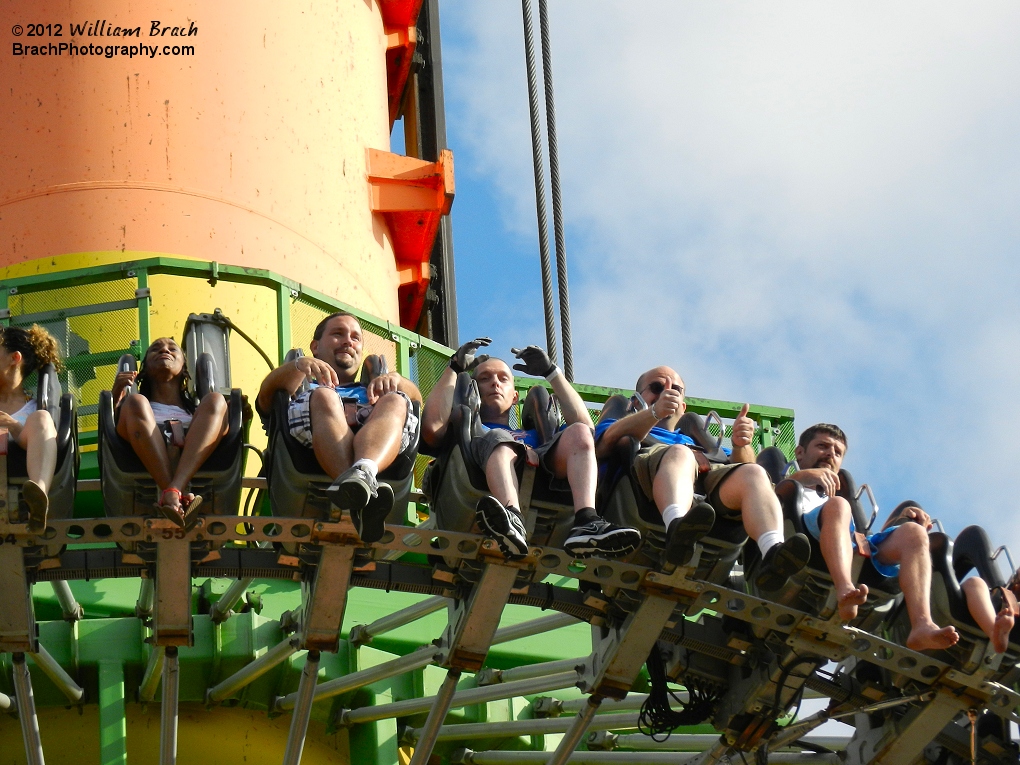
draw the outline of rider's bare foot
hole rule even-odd
[[[994,650],[998,653],[1003,653],[1008,649],[1009,643],[1009,637],[1015,621],[1014,616],[1010,608],[1006,606],[998,614],[995,620],[992,631],[991,639]]]
[[[907,647],[916,651],[948,648],[958,642],[960,636],[951,625],[941,629],[931,621],[926,624],[921,624],[914,627],[908,637],[906,643]]]
[[[869,590],[865,584],[858,587],[853,587],[838,595],[837,603],[839,616],[842,621],[847,622],[851,621],[857,616],[858,608],[866,602]]]

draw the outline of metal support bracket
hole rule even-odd
[[[192,644],[191,586],[191,569],[190,546],[187,540],[169,539],[157,544],[155,598],[153,618],[153,638],[156,646],[188,646]]]
[[[516,568],[494,564],[486,564],[477,583],[473,586],[467,599],[456,601],[450,610],[449,623],[440,644],[441,659],[439,663],[452,669],[461,669],[475,672],[480,669],[486,657],[518,573]]]
[[[339,649],[340,630],[346,604],[350,578],[352,573],[355,548],[350,546],[323,545],[308,597],[303,598],[304,605],[301,623],[302,645],[309,650],[335,652]]]

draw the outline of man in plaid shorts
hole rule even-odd
[[[271,372],[263,382],[257,398],[257,410],[263,415],[271,410],[273,396],[277,390],[285,390],[293,397],[288,410],[288,425],[292,436],[305,446],[311,447],[321,467],[334,481],[328,491],[331,501],[342,510],[348,511],[361,539],[366,542],[375,542],[382,536],[386,517],[393,506],[393,489],[377,480],[377,474],[391,465],[399,454],[416,447],[415,436],[419,424],[411,402],[421,403],[421,395],[415,384],[396,373],[381,374],[366,385],[356,381],[362,364],[363,331],[354,315],[341,311],[325,318],[316,326],[310,346],[311,355],[285,364]],[[306,380],[310,382],[310,390],[294,396]]]

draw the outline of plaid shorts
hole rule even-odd
[[[288,410],[288,424],[291,435],[301,444],[306,447],[311,448],[312,444],[312,427],[310,411],[310,399],[314,390],[309,390],[299,395],[291,401]],[[401,442],[399,452],[404,452],[414,439],[418,426],[418,417],[414,414],[412,402],[408,395],[401,391],[394,391],[406,401],[406,415],[401,437]],[[360,407],[357,414],[358,428],[367,420],[373,410],[373,406],[365,405]]]

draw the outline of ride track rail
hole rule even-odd
[[[943,687],[958,695],[966,693],[975,706],[984,706],[1001,716],[1008,716],[1020,703],[1020,694],[1004,685],[956,669],[943,662],[835,620],[824,621],[797,610],[721,586],[689,578],[690,569],[680,568],[669,574],[627,563],[594,558],[578,562],[562,550],[533,547],[528,557],[518,561],[505,560],[492,540],[473,534],[390,525],[379,543],[363,544],[350,521],[326,522],[311,519],[256,516],[248,517],[200,516],[192,529],[184,531],[167,519],[130,517],[50,521],[42,533],[29,532],[26,524],[6,524],[0,515],[0,540],[24,548],[92,543],[142,543],[156,545],[171,540],[200,544],[221,543],[297,542],[325,546],[353,546],[360,550],[442,555],[535,573],[528,590],[514,591],[509,602],[536,604],[582,618],[604,616],[603,609],[584,604],[577,591],[543,582],[550,575],[667,598],[689,617],[706,610],[784,634],[788,646],[836,661],[852,656],[932,688]],[[453,595],[448,583],[431,581],[431,569],[423,564],[366,559],[351,575],[350,585],[424,594]],[[270,549],[212,549],[209,563],[193,563],[192,576],[279,578],[300,578],[298,566],[274,563],[278,553]],[[139,576],[150,564],[124,563],[122,550],[110,548],[99,550],[64,550],[58,567],[42,567],[31,577],[33,581],[91,579],[101,576]],[[682,637],[673,629],[664,630],[661,637],[676,643]],[[84,556],[98,558],[96,566],[82,566]]]

